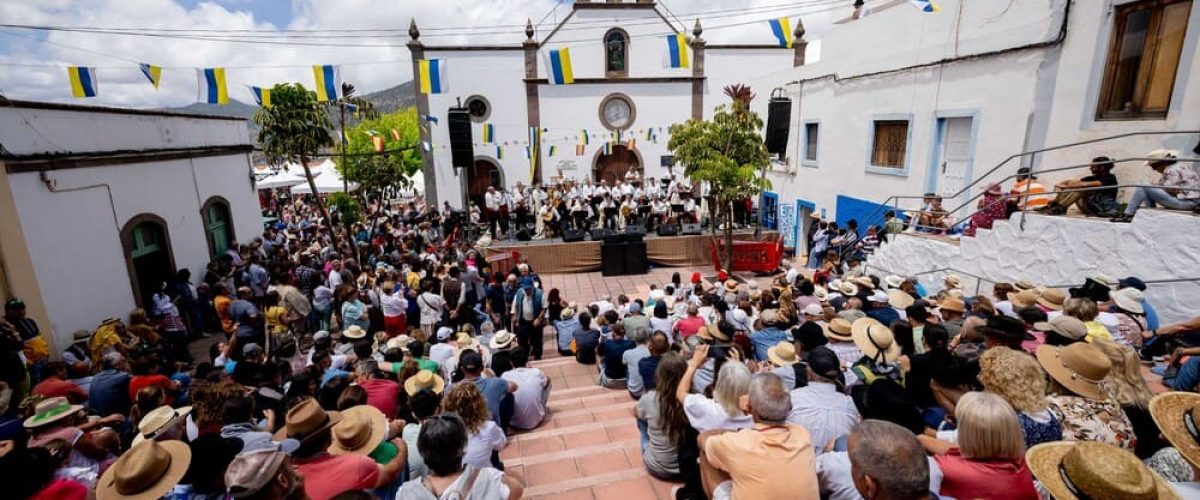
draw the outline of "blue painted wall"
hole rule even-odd
[[[876,225],[882,226],[884,222],[884,214],[891,208],[869,200],[856,198],[838,194],[836,204],[836,221],[839,227],[844,227],[850,219],[857,219],[860,235],[865,235],[867,226]]]

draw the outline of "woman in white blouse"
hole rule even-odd
[[[701,394],[689,393],[696,371],[708,360],[710,345],[700,345],[693,353],[685,373],[678,386],[676,393],[682,404],[690,425],[698,432],[702,433],[708,430],[719,429],[737,430],[754,426],[752,417],[741,410],[739,403],[741,397],[748,394],[751,377],[749,369],[741,362],[740,355],[734,347],[728,347],[729,355],[724,364],[720,367],[711,398]]]

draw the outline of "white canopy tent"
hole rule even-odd
[[[289,187],[298,185],[306,182],[301,165],[287,164],[276,173],[268,176],[262,179],[257,182],[257,189],[261,190],[268,189]]]
[[[347,185],[333,163],[328,159],[320,165],[316,167],[312,167],[317,193],[324,194],[339,192],[345,192],[347,187],[350,192],[354,191],[358,189],[358,184],[351,182]],[[295,186],[291,189],[291,193],[297,195],[313,193],[311,189],[301,175],[303,183]]]

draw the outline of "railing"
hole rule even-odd
[[[941,268],[908,274],[895,272],[875,265],[864,264],[864,270],[874,268],[886,273],[907,278],[916,278],[923,276],[942,273],[958,275],[976,279],[975,295],[979,295],[982,282],[986,282],[994,284],[1004,282],[1003,280],[998,280],[985,277],[956,268]],[[1142,280],[1148,287],[1152,285],[1191,282],[1200,282],[1200,276],[1185,278],[1167,278]],[[1070,283],[1066,284],[1050,284],[1040,285],[1046,288],[1054,288],[1065,289],[1078,286],[1082,283]]]

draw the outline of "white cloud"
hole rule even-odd
[[[226,66],[231,97],[252,103],[244,84],[268,85],[280,81],[312,82],[311,64],[342,63],[342,77],[364,92],[383,89],[411,79],[406,29],[414,17],[422,29],[422,40],[430,44],[491,43],[519,43],[524,37],[522,26],[527,18],[540,19],[555,7],[557,0],[293,0],[290,29],[395,29],[391,38],[311,38],[302,33],[289,38],[293,41],[384,46],[376,47],[327,47],[232,43],[178,39],[57,32],[45,34],[7,29],[0,39],[0,90],[9,98],[71,102],[65,67],[69,65],[98,66],[99,95],[87,103],[142,107],[182,106],[196,101],[195,67]],[[0,0],[0,22],[25,24],[133,28],[229,30],[276,30],[280,28],[254,17],[251,1],[234,0],[205,1],[190,9],[173,0]],[[834,7],[842,10],[804,14],[810,40],[819,37],[833,19],[844,15],[844,2],[805,0],[812,7],[766,10],[782,4],[779,0],[712,0],[696,2],[673,1],[667,4],[689,29],[696,16],[687,13],[723,11],[709,16],[700,15],[709,43],[771,42],[762,19]],[[161,87],[156,92],[135,67],[138,60],[165,66]],[[570,5],[561,5],[540,32],[545,32],[570,12]],[[455,26],[474,27],[458,32],[444,29]],[[747,22],[756,23],[725,28],[719,26]],[[361,64],[398,61],[390,64]]]

